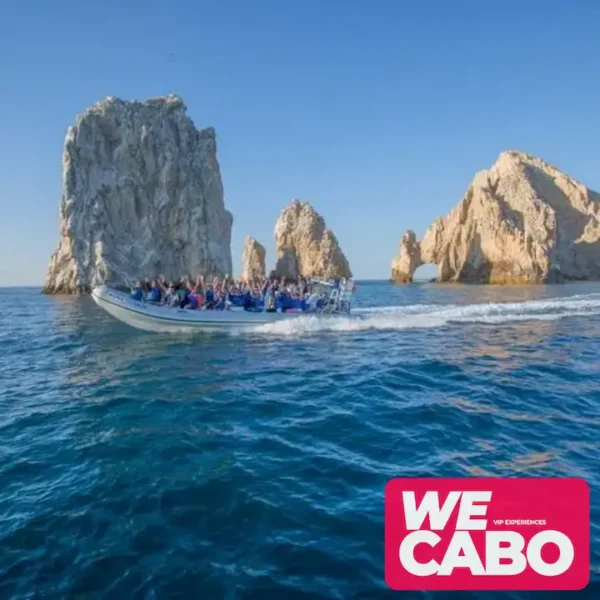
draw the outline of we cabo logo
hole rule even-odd
[[[590,556],[590,495],[588,483],[581,479],[540,479],[486,478],[434,479],[394,479],[387,484],[385,492],[385,580],[390,587],[399,590],[574,590],[585,588],[589,580]]]

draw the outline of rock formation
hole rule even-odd
[[[242,257],[242,277],[247,281],[263,278],[266,273],[265,260],[266,252],[264,247],[255,239],[251,237],[246,237]]]
[[[392,280],[398,283],[408,283],[412,282],[412,278],[415,271],[421,264],[421,255],[420,244],[416,239],[415,231],[409,230],[402,236],[398,254],[392,262]]]
[[[213,129],[196,130],[181,99],[172,95],[140,102],[129,102],[110,97],[87,109],[68,130],[63,151],[63,194],[60,209],[60,240],[58,249],[51,258],[44,289],[48,293],[84,293],[100,282],[121,283],[162,273],[169,277],[178,277],[184,274],[230,274],[232,269],[230,242],[233,216],[225,209],[220,171],[216,155],[215,133]]]
[[[430,226],[421,242],[412,242],[411,231],[404,236],[399,255],[392,266],[392,278],[398,282],[411,281],[414,271],[421,263],[436,263],[438,267],[438,280],[448,282],[499,283],[549,283],[600,278],[600,195],[540,159],[524,153],[512,151],[502,153],[491,169],[477,174],[460,202],[448,215],[437,220]]]
[[[277,260],[275,271],[276,276],[297,279],[300,275],[307,276],[333,278],[352,277],[348,262],[341,249],[333,232],[326,228],[325,221],[308,202],[293,200],[282,212],[275,226],[275,237]]]

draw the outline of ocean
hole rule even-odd
[[[151,334],[128,328],[97,308],[89,298],[46,297],[35,288],[0,289],[0,598],[141,598],[266,599],[493,598],[600,598],[600,283],[512,287],[418,284],[397,287],[385,282],[358,282],[355,316],[324,321],[311,317],[259,327],[250,332],[212,335]],[[579,593],[398,593],[387,588],[384,579],[383,492],[389,478],[405,476],[583,476],[592,487],[591,586]]]

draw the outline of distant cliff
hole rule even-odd
[[[256,239],[248,236],[245,241],[242,257],[242,278],[247,281],[251,281],[257,279],[262,279],[266,274],[265,260],[266,254],[266,250]]]
[[[446,282],[499,283],[550,283],[574,280],[600,279],[600,195],[540,159],[521,152],[503,152],[491,169],[477,173],[460,203],[447,215],[431,224],[420,244],[410,231],[403,237],[398,254],[392,264],[392,279],[398,282],[410,282],[417,267],[424,263],[438,264],[438,280]]]
[[[51,258],[44,289],[48,293],[84,293],[99,282],[125,283],[141,276],[155,276],[163,272],[169,278],[189,274],[230,274],[232,269],[231,242],[232,215],[225,209],[221,176],[216,154],[215,133],[213,129],[196,130],[181,99],[174,95],[140,102],[129,102],[110,97],[87,109],[68,130],[63,151],[63,194],[60,209],[60,240],[58,249]]]
[[[275,272],[279,276],[296,279],[299,275],[339,279],[345,277],[351,277],[351,271],[347,260],[333,232],[326,227],[324,220],[309,203],[293,200],[282,212],[275,226],[275,238],[277,261]]]

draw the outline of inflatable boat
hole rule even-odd
[[[353,285],[352,280],[342,280],[338,285],[320,281],[314,285],[329,291],[321,293],[325,300],[319,308],[315,307],[307,311],[287,311],[283,312],[251,311],[236,307],[219,310],[207,310],[203,309],[193,310],[170,307],[163,304],[134,300],[130,294],[117,290],[105,285],[95,287],[92,292],[92,298],[97,305],[118,320],[138,329],[155,332],[171,332],[197,330],[206,330],[210,331],[243,328],[250,328],[260,325],[310,315],[326,316],[350,313]]]

